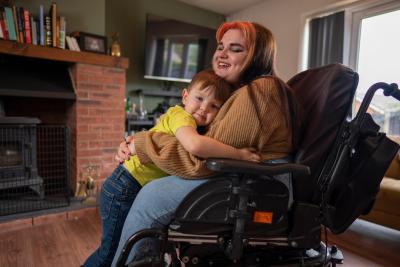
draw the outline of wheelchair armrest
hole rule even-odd
[[[260,163],[230,159],[211,158],[206,160],[206,164],[208,169],[219,172],[238,173],[260,174],[271,175],[275,175],[287,173],[292,172],[290,173],[297,174],[310,175],[310,168],[305,165],[290,163],[273,163],[275,164],[267,163]]]

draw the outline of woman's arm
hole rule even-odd
[[[131,156],[136,155],[136,151],[135,146],[133,138],[129,143],[128,145],[129,151]]]
[[[132,154],[131,155],[131,150],[129,147],[129,146],[132,142],[134,146],[134,144],[133,140],[134,140],[133,136],[128,136],[124,141],[120,143],[117,153],[115,156],[115,160],[119,162],[119,163],[123,163],[124,161],[129,159]],[[136,150],[135,153],[133,154],[136,154]]]
[[[273,78],[264,78],[256,81],[258,83],[253,88],[259,109],[259,116],[264,127],[261,129],[259,120],[253,102],[248,93],[247,87],[242,87],[235,92],[222,107],[206,135],[228,145],[235,147],[257,147],[257,150],[262,152],[263,159],[273,158],[285,156],[290,152],[290,140],[290,133],[286,131],[280,135],[281,129],[285,129],[285,115],[280,112],[280,101],[277,87]],[[137,155],[142,164],[152,162],[167,173],[187,178],[205,177],[213,174],[206,166],[204,160],[189,154],[175,137],[165,134],[153,132],[140,132],[134,135]],[[274,147],[271,151],[271,143],[276,143],[275,139],[277,135],[285,136],[279,140],[282,148],[278,152]]]
[[[249,161],[254,161],[258,162],[262,159],[258,154],[254,153],[255,149],[253,150],[246,148],[239,149],[225,144],[209,137],[198,134],[196,130],[192,127],[185,126],[187,127],[180,127],[176,132],[176,137],[185,149],[191,154],[205,159],[214,157],[215,158],[228,158]]]

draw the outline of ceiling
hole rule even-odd
[[[253,5],[254,5],[267,0],[178,0],[185,3],[189,5],[195,6],[203,9],[215,12],[220,14],[227,15],[225,16],[230,15],[246,8]]]

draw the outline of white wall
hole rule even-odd
[[[238,20],[246,20],[256,22],[269,28],[274,34],[277,41],[278,50],[277,57],[277,67],[280,75],[285,81],[294,75],[299,72],[300,58],[300,43],[304,28],[304,16],[317,12],[321,12],[326,8],[332,8],[341,5],[347,4],[351,2],[356,2],[353,0],[268,0],[264,2],[228,16],[227,21]]]

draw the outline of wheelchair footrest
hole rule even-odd
[[[331,258],[331,262],[338,264],[342,264],[344,259],[343,254],[336,246],[332,246],[329,251],[330,251]]]

